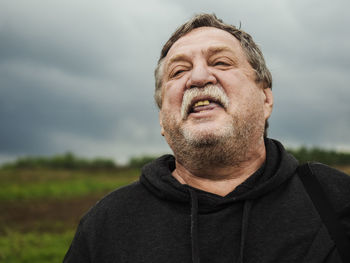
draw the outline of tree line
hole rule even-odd
[[[108,170],[117,169],[118,165],[113,161],[109,159],[103,158],[88,159],[75,156],[73,153],[68,152],[60,155],[48,156],[33,156],[21,157],[14,161],[6,163],[2,165],[2,169],[58,169],[77,170],[81,170],[85,169],[90,170]]]
[[[140,169],[146,164],[152,161],[158,157],[147,155],[135,157],[130,158],[127,164],[122,165],[110,159],[106,158],[97,158],[91,159],[79,157],[68,151],[67,153],[50,156],[31,156],[21,157],[14,161],[5,163],[0,166],[1,169],[52,169],[81,170],[118,170],[122,169],[135,168]]]
[[[303,163],[311,161],[319,162],[332,166],[345,166],[350,165],[350,152],[341,152],[333,150],[328,150],[317,147],[309,148],[303,147],[302,147],[295,149],[287,149],[287,151],[294,155],[299,161],[301,163]]]
[[[22,157],[12,162],[6,163],[1,166],[2,169],[56,169],[79,170],[115,170],[129,168],[135,168],[140,169],[147,163],[153,161],[157,157],[147,155],[130,158],[127,164],[121,165],[110,159],[106,158],[102,158],[88,159],[75,156],[73,153],[67,152],[67,153],[48,157],[40,156],[34,156]],[[316,147],[312,148],[301,147],[294,149],[287,149],[287,151],[294,155],[301,163],[312,161],[320,162],[332,166],[345,166],[350,165],[350,152],[340,152],[332,150],[328,150]]]

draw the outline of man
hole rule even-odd
[[[247,33],[223,22],[212,15],[202,14],[194,17],[175,32],[164,46],[155,74],[156,80],[155,99],[160,109],[159,114],[161,132],[175,155],[166,155],[147,165],[143,169],[140,181],[109,194],[88,212],[80,222],[76,235],[63,262],[220,262],[341,262],[336,246],[297,174],[298,162],[285,151],[280,142],[266,138],[267,121],[272,111],[273,101],[271,76],[260,50]],[[320,164],[311,164],[312,169],[349,234],[350,228],[350,179],[347,175]]]

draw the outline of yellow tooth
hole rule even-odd
[[[196,103],[195,103],[194,107],[206,105],[209,105],[211,103],[207,100],[203,100],[205,101],[199,101]]]

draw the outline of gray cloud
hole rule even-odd
[[[145,2],[134,0],[126,2],[108,0],[100,3],[81,1],[50,1],[36,0],[18,1],[2,0],[0,6],[0,159],[7,160],[19,155],[30,154],[52,154],[70,150],[85,156],[108,156],[122,161],[133,155],[149,153],[156,154],[170,151],[160,134],[157,110],[153,102],[153,72],[162,46],[175,28],[195,13],[204,12],[214,12],[226,22],[238,25],[241,21],[243,29],[250,33],[261,47],[274,77],[275,108],[271,121],[271,136],[281,140],[289,145],[305,144],[350,149],[350,109],[348,105],[350,74],[350,33],[347,26],[350,22],[347,13],[350,4],[345,1],[250,1],[168,1],[154,0]]]

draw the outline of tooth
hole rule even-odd
[[[203,101],[199,101],[196,103],[195,103],[194,107],[208,105],[210,104],[209,100],[205,100]]]

